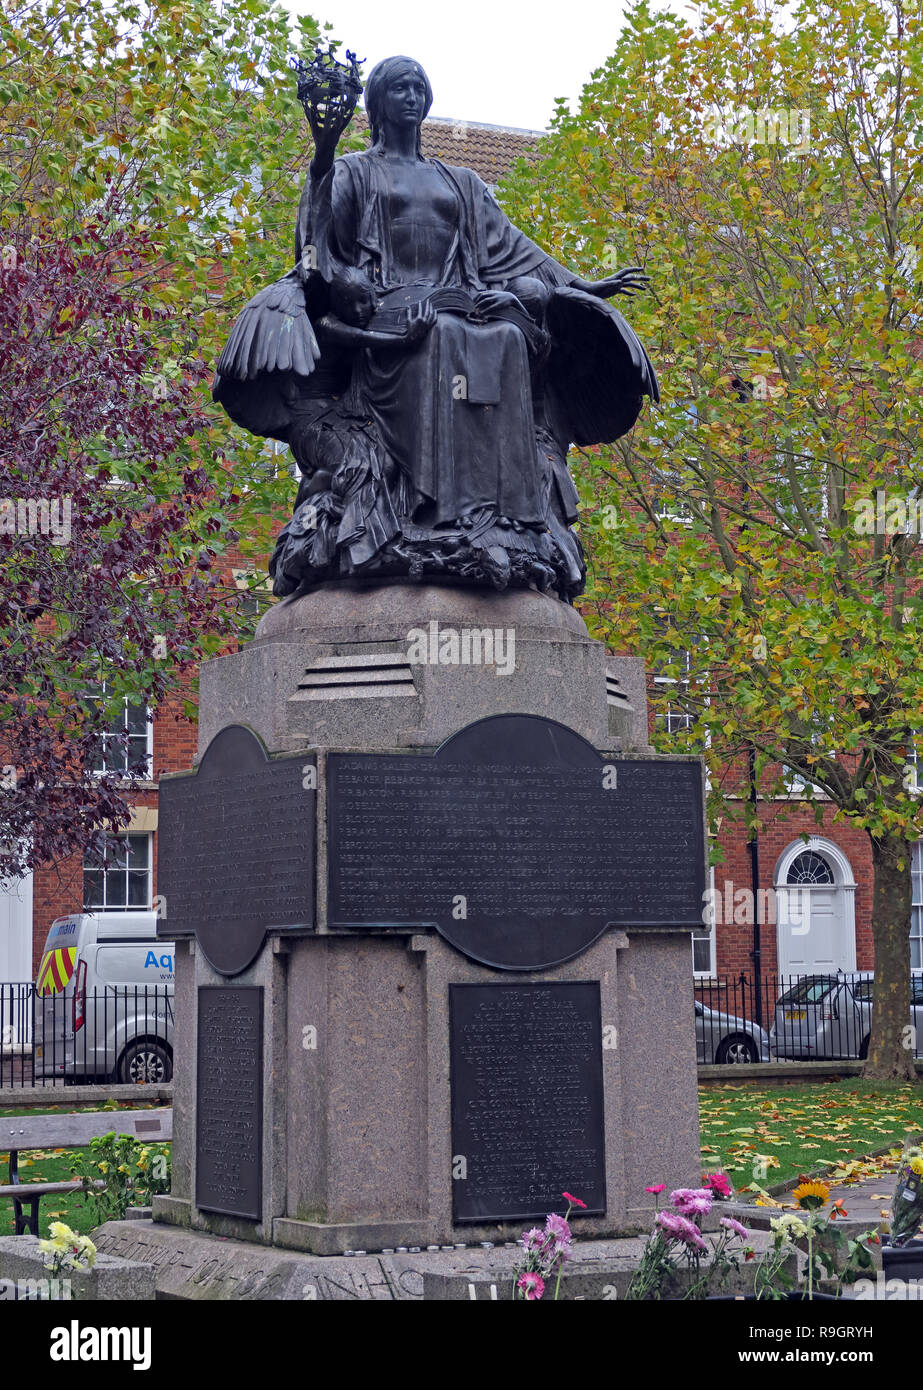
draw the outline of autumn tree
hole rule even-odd
[[[257,287],[291,267],[293,211],[311,152],[288,59],[312,48],[319,31],[310,17],[292,18],[265,0],[190,0],[113,6],[106,0],[0,0],[0,670],[0,877],[80,849],[126,814],[124,780],[95,772],[100,734],[126,699],[152,708],[193,678],[197,662],[227,636],[227,565],[218,563],[233,544],[245,558],[263,557],[271,539],[274,508],[290,505],[291,479],[210,402],[214,362],[235,312]]]
[[[312,150],[290,63],[292,54],[312,52],[321,30],[310,16],[293,17],[269,0],[119,0],[0,0],[0,245],[30,234],[40,222],[64,241],[90,218],[143,233],[147,252],[132,274],[152,307],[168,311],[155,317],[162,375],[175,381],[182,362],[196,356],[212,370],[233,317],[255,291],[291,268],[294,254],[294,213]],[[210,380],[203,375],[201,388],[212,461],[202,460],[213,479],[231,461],[242,491],[238,520],[241,552],[254,562],[272,548],[274,509],[291,507],[291,477],[277,474],[260,441],[237,430],[209,399]]]
[[[659,368],[664,402],[617,445],[576,457],[591,571],[584,610],[594,634],[618,648],[636,650],[665,675],[689,679],[660,690],[696,716],[689,740],[705,747],[711,775],[711,817],[747,817],[751,834],[761,826],[759,806],[748,801],[748,753],[760,795],[776,797],[796,774],[819,821],[832,806],[835,820],[867,831],[874,865],[875,993],[867,1075],[904,1078],[915,1074],[908,1034],[912,847],[923,827],[913,763],[914,736],[923,728],[923,523],[919,503],[923,472],[923,302],[923,11],[920,0],[803,0],[787,11],[746,0],[706,0],[694,23],[641,2],[627,13],[616,53],[592,76],[574,113],[561,103],[538,164],[508,182],[505,209],[554,254],[588,273],[601,262],[644,265],[653,290],[632,303],[631,318]],[[688,670],[677,665],[677,649],[691,653]]]
[[[100,767],[103,736],[126,699],[155,706],[231,628],[209,552],[235,499],[227,478],[218,492],[202,462],[201,364],[190,361],[169,388],[158,370],[157,315],[132,288],[132,275],[149,250],[128,233],[106,235],[88,226],[65,245],[52,238],[7,245],[0,271],[0,704],[0,879],[83,849],[129,816],[124,784],[150,773],[127,755],[118,774]]]

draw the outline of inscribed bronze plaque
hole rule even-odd
[[[196,1127],[196,1205],[203,1210],[255,1220],[262,1219],[262,1081],[263,987],[211,986],[198,988],[198,1033]]]
[[[538,984],[450,985],[450,1022],[453,1214],[455,1222],[527,1221],[566,1210],[565,1190],[586,1203],[586,1215],[605,1214],[606,1200],[601,1008],[598,982],[558,982]]]
[[[701,928],[705,882],[704,796],[701,763],[697,758],[603,758],[582,736],[554,721],[531,715],[499,715],[476,722],[452,737],[432,755],[328,755],[329,925],[342,928],[432,926],[469,957],[499,969],[543,969],[578,955],[610,926]]]
[[[244,726],[232,725],[215,735],[194,774],[165,778],[159,785],[158,890],[165,909],[158,922],[158,934],[169,939],[194,934],[211,965],[222,974],[235,975],[247,967],[258,954],[267,930],[310,927],[314,920],[316,765],[312,754],[271,760],[257,736]]]

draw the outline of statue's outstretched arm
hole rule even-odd
[[[607,298],[620,294],[630,297],[635,293],[649,287],[650,279],[642,267],[630,266],[598,281],[578,279],[572,282],[572,287],[600,298]]]

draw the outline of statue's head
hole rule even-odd
[[[419,151],[419,128],[432,105],[433,93],[428,77],[420,64],[406,56],[398,55],[381,61],[373,69],[365,86],[364,99],[369,120],[373,145],[380,143],[386,122],[398,124],[412,121],[417,127],[417,146]]]

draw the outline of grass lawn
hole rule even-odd
[[[923,1084],[869,1083],[852,1077],[838,1082],[775,1086],[748,1083],[701,1087],[699,1093],[703,1171],[724,1170],[738,1190],[773,1187],[821,1165],[828,1167],[836,1179],[861,1176],[864,1160],[876,1150],[901,1143],[923,1132]]]
[[[923,1133],[923,1085],[867,1083],[854,1078],[832,1083],[775,1086],[746,1083],[700,1087],[699,1095],[703,1171],[726,1171],[738,1190],[774,1187],[819,1166],[826,1166],[834,1178],[872,1176],[876,1166],[863,1162],[874,1152]],[[19,1161],[22,1182],[70,1180],[72,1155],[79,1150],[56,1149],[30,1152]],[[80,1233],[92,1229],[92,1213],[81,1193],[44,1198],[40,1206],[42,1234],[46,1235],[51,1220],[62,1220]],[[0,1109],[0,1117],[100,1109],[98,1105],[74,1106],[65,1102],[37,1112],[34,1108]],[[14,1233],[12,1201],[0,1199],[0,1236]],[[8,1155],[0,1143],[0,1184],[8,1180]],[[150,1108],[142,1102],[136,1107],[120,1104],[119,1108]]]
[[[53,1194],[42,1198],[40,1205],[40,1235],[47,1236],[50,1221],[61,1220],[79,1233],[88,1233],[94,1225],[93,1210],[82,1193]],[[21,1153],[19,1164],[19,1176],[23,1183],[50,1181],[69,1181],[72,1177],[71,1166],[74,1156],[85,1150],[56,1148]],[[79,1105],[64,1103],[45,1106],[40,1110],[35,1107],[25,1107],[0,1109],[0,1135],[2,1135],[2,1118],[16,1115],[35,1116],[40,1114],[97,1112],[108,1108],[100,1103]],[[12,1199],[0,1199],[0,1236],[14,1235],[14,1215]],[[0,1136],[0,1186],[9,1183],[8,1153]],[[120,1110],[153,1108],[149,1103],[120,1102],[116,1108]]]

